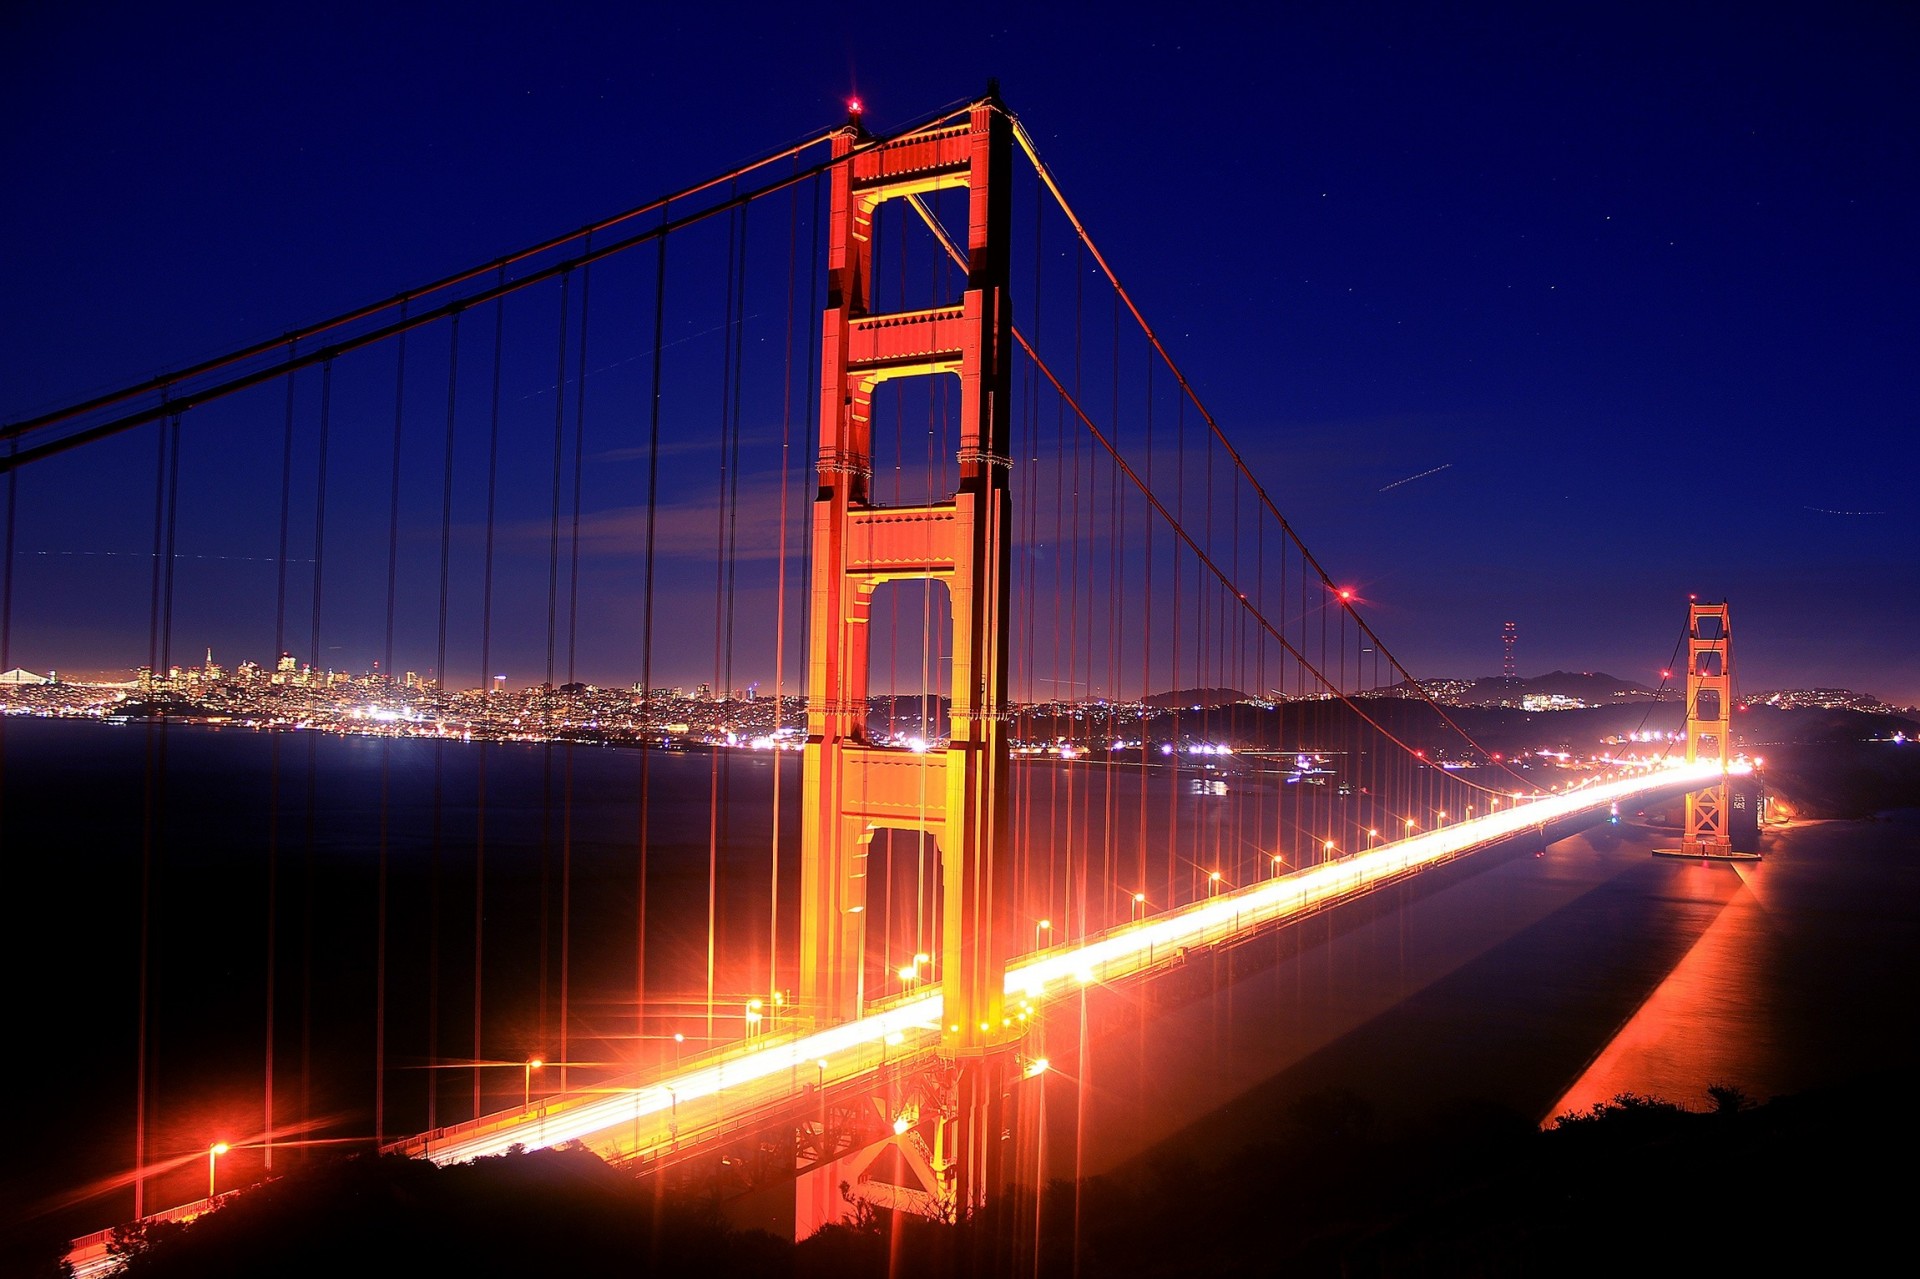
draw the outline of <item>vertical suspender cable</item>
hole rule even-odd
[[[786,305],[786,323],[781,432],[780,489],[776,563],[774,649],[774,699],[770,857],[768,951],[768,992],[778,993],[779,887],[782,801],[782,771],[780,755],[784,682],[785,625],[789,483],[791,454],[791,418],[793,383],[794,312],[797,275],[797,239],[799,220],[799,192],[796,186],[790,193],[789,264]]]
[[[392,740],[383,736],[381,746],[381,780],[376,894],[375,987],[375,1068],[374,1127],[376,1144],[384,1144],[386,1133],[386,1053],[387,951]],[[406,336],[403,332],[397,342],[394,421],[390,490],[389,531],[384,647],[384,685],[379,696],[385,701],[392,702],[394,633],[397,592],[398,543],[406,361]]]
[[[722,359],[719,417],[722,428],[716,500],[713,680],[708,696],[724,700],[728,695],[724,666],[727,568],[728,490],[730,451],[726,431],[732,395],[732,327],[736,320],[734,305],[739,264],[737,243],[739,211],[734,209],[727,220],[728,255],[721,337]],[[715,986],[718,864],[720,835],[723,752],[717,745],[709,753],[709,811],[705,967],[705,1041],[709,1046],[715,1041]]]
[[[806,356],[809,368],[818,368],[825,300],[820,295],[820,265],[825,255],[823,245],[825,230],[821,211],[826,180],[823,174],[813,178],[813,204],[810,222],[813,233],[810,262]],[[811,449],[821,429],[818,415],[820,396],[809,393],[805,398],[805,437]],[[813,523],[811,505],[801,521],[801,571],[810,579]],[[803,637],[811,635],[811,588],[800,590],[800,614],[798,632]],[[811,491],[808,482],[815,474],[813,465],[809,463],[800,468],[799,481],[804,491]]]
[[[265,916],[264,963],[265,1006],[263,1080],[263,1151],[265,1171],[273,1170],[276,1129],[275,1114],[275,1059],[278,911],[278,870],[280,847],[281,733],[271,734]],[[286,652],[286,602],[295,407],[295,374],[288,373],[286,379],[278,549],[276,559],[277,584],[274,651],[276,681],[282,681],[281,658]],[[294,354],[294,343],[288,343],[288,356]]]
[[[573,448],[573,483],[571,515],[566,679],[569,686],[576,682],[580,561],[580,539],[591,271],[591,266],[582,269]],[[571,892],[572,835],[573,831],[574,739],[570,733],[564,749],[564,777],[562,802],[560,992],[559,1017],[560,1089],[567,1091],[570,1060]]]
[[[644,1042],[645,1029],[646,922],[650,802],[650,741],[654,730],[652,662],[660,427],[667,236],[663,231],[656,241],[655,291],[654,300],[643,587],[640,771],[640,805],[638,823],[638,862],[636,908],[634,1005],[637,1042]],[[663,203],[661,211],[663,229],[667,220],[667,206]]]
[[[161,777],[156,766],[157,734],[164,729],[159,717],[151,713],[147,716],[139,904],[136,1021],[133,1213],[136,1219],[145,1215],[146,1151],[149,1093],[148,1053],[151,1027],[148,1000],[152,977],[152,887],[158,828]],[[160,650],[160,626],[170,419],[162,419],[156,429],[155,494],[146,693],[151,700]]]
[[[476,771],[476,838],[474,854],[472,996],[472,1117],[483,1114],[483,996],[488,742],[484,736],[477,744]],[[504,296],[495,305],[484,546],[481,642],[482,706],[490,706],[494,689],[491,668],[493,582],[504,328]]]
[[[725,629],[723,685],[728,704],[732,708],[735,619],[738,566],[738,536],[741,428],[743,394],[744,336],[747,320],[747,298],[748,206],[739,209],[739,263],[732,359],[731,414],[727,429],[731,456],[726,501],[727,534],[726,539]],[[722,776],[725,789],[731,793],[732,753],[722,755]],[[729,842],[731,805],[722,808],[720,837],[722,844]]]
[[[451,554],[451,515],[454,485],[454,450],[457,403],[461,312],[455,312],[450,320],[441,504],[441,523],[435,663],[433,674],[438,715],[444,716],[451,706],[446,687]],[[444,799],[446,737],[443,731],[435,738],[429,903],[427,1043],[431,1054],[437,1058],[441,1050],[439,1017]],[[426,1123],[429,1132],[438,1126],[439,1072],[429,1068]]]
[[[306,810],[302,900],[301,1059],[301,1118],[304,1123],[312,1122],[312,1061],[313,947],[316,845],[318,805],[318,733],[308,737]],[[332,359],[322,365],[315,508],[314,567],[310,615],[309,667],[312,680],[326,681],[321,662],[321,629],[331,405]]]
[[[564,470],[567,347],[572,271],[561,273],[554,400],[555,405],[552,450],[545,676],[541,699],[542,763],[543,769],[540,847],[536,1048],[547,1052],[550,973],[550,902],[551,836],[554,802],[554,742],[553,713],[558,692],[556,684],[560,533]]]

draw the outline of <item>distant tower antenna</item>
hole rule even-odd
[[[1503,659],[1503,677],[1510,682],[1516,678],[1515,647],[1517,635],[1515,622],[1509,621],[1504,624],[1502,631]]]

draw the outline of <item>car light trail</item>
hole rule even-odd
[[[514,1114],[446,1129],[391,1146],[391,1150],[448,1164],[504,1153],[515,1145],[535,1148],[579,1140],[604,1154],[623,1158],[656,1153],[696,1140],[703,1131],[884,1064],[890,1057],[914,1056],[938,1046],[943,1002],[938,990],[896,997],[865,1017],[795,1038],[734,1048],[710,1064],[654,1083],[552,1101],[534,1116]],[[1719,780],[1718,763],[1655,767],[1618,780],[1581,786],[1561,795],[1517,800],[1513,807],[1212,897],[1156,918],[1121,925],[1071,949],[1042,954],[1009,968],[1005,990],[1018,998],[1041,1000],[1093,982],[1121,979],[1177,957],[1182,949],[1222,941],[1246,929],[1303,914],[1491,842],[1630,798],[1680,786],[1697,788]]]
[[[943,1000],[938,990],[896,996],[865,1017],[798,1037],[737,1045],[693,1069],[662,1080],[549,1099],[530,1116],[517,1111],[441,1129],[385,1147],[386,1151],[451,1164],[507,1153],[515,1145],[531,1149],[578,1141],[608,1158],[652,1157],[697,1142],[707,1133],[732,1128],[762,1109],[791,1107],[793,1099],[901,1058],[917,1056],[939,1046]],[[1550,796],[1516,797],[1512,807],[1212,897],[1154,918],[1121,925],[1070,949],[1040,953],[1008,968],[1005,990],[1016,998],[1037,1001],[1076,992],[1089,983],[1120,980],[1176,958],[1184,948],[1221,942],[1245,930],[1307,913],[1476,848],[1564,819],[1673,788],[1698,789],[1720,780],[1717,761],[1691,765],[1675,762]],[[67,1255],[80,1279],[107,1274],[120,1264],[106,1249],[110,1232],[99,1232]],[[192,1205],[150,1218],[186,1220],[205,1209]],[[1028,1078],[1047,1069],[1043,1058],[1022,1064]],[[1735,763],[1728,772],[1745,775],[1751,766]]]

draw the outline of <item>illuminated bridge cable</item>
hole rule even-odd
[[[319,798],[319,734],[308,736],[306,803],[302,876],[301,973],[301,1081],[300,1116],[303,1123],[313,1122],[313,1073],[314,938]],[[334,363],[330,358],[322,362],[315,484],[314,570],[310,604],[310,670],[312,679],[326,683],[321,644],[333,383]]]
[[[1211,431],[1270,514],[1299,549],[1304,563],[1311,566],[1326,588],[1334,589],[1331,577],[1306,548],[1210,414],[1201,403],[1195,391],[1123,286],[1075,213],[1018,118],[1005,111],[1015,137],[1038,176],[1075,229],[1078,236],[1174,376],[1186,398],[1192,400]],[[1356,623],[1440,717],[1462,740],[1491,759],[1491,753],[1484,750],[1407,673],[1355,611]],[[1343,607],[1353,612],[1351,601],[1343,601]],[[924,204],[918,206],[926,217]]]
[[[481,706],[490,706],[494,691],[491,644],[494,579],[505,295],[494,302],[494,335],[491,373],[486,500],[485,504],[481,636]],[[473,909],[472,926],[472,1116],[483,1114],[483,999],[487,826],[488,741],[483,737],[477,744]]]
[[[438,572],[438,596],[435,663],[432,673],[438,715],[444,718],[451,706],[447,696],[447,657],[449,600],[451,573],[451,540],[461,312],[455,312],[449,321],[447,386],[440,513],[441,521]],[[434,741],[428,913],[428,949],[426,1041],[430,1055],[437,1059],[441,1050],[440,1026],[442,889],[444,863],[445,759],[447,744],[443,721]],[[441,1072],[427,1071],[426,1128],[430,1131],[437,1127]]]
[[[643,1043],[646,1030],[646,951],[650,818],[650,749],[654,731],[653,676],[654,593],[664,338],[664,314],[668,239],[663,233],[656,242],[649,418],[647,452],[648,457],[642,591],[640,776],[638,817],[634,987],[635,1043]],[[663,204],[660,217],[664,228],[668,220],[669,209]]]
[[[9,438],[57,424],[145,394],[161,392],[168,388],[268,354],[277,346],[312,340],[335,330],[432,295],[558,249],[566,245],[665,208],[671,200],[683,200],[734,181],[747,174],[831,141],[838,128],[807,138],[700,183],[493,260],[416,287],[381,302],[364,305],[296,331],[282,335],[67,406],[7,425],[3,430]],[[944,107],[945,116],[905,129],[928,128],[953,112]]]
[[[264,1166],[269,1173],[274,1167],[275,1136],[276,1032],[278,965],[278,886],[280,851],[282,768],[282,738],[275,732],[270,739],[268,818],[264,920],[264,1010],[262,1094]],[[287,652],[287,571],[292,489],[292,460],[295,424],[296,378],[291,372],[286,376],[278,541],[274,657],[277,672],[281,656]],[[292,354],[296,344],[288,342],[288,353]]]
[[[377,1143],[386,1140],[386,1073],[389,874],[392,772],[392,738],[381,737],[380,798],[376,876],[374,1008],[374,1130]],[[394,417],[392,435],[383,664],[384,687],[379,691],[383,702],[392,704],[395,611],[397,595],[399,527],[406,375],[406,334],[402,334],[396,344]]]
[[[0,469],[11,470],[88,443],[276,379],[286,373],[363,348],[557,277],[562,271],[600,261],[671,232],[741,208],[752,201],[785,190],[800,181],[829,172],[849,156],[824,159],[793,175],[766,180],[759,186],[673,220],[664,217],[660,226],[628,235],[562,261],[534,269],[508,281],[505,267],[519,256],[460,274],[459,281],[473,280],[498,269],[498,283],[365,331],[337,337],[322,347],[251,371],[236,374],[210,386],[177,391],[159,405],[133,410],[0,457]],[[0,428],[0,439],[11,440],[69,420],[157,389],[152,380],[78,405]],[[231,356],[169,376],[165,385],[224,368],[243,359]],[[856,145],[848,155],[859,155],[887,144],[888,138],[870,138]],[[283,336],[248,350],[252,356],[262,355],[287,339]],[[949,112],[913,127],[931,129],[959,112]],[[366,309],[360,316],[373,316],[400,301],[397,297],[392,303]],[[728,180],[724,177],[690,190],[704,192]],[[665,215],[667,199],[655,204]]]
[[[566,681],[569,687],[575,685],[579,607],[580,553],[588,346],[592,267],[582,268],[577,372],[576,376],[568,598]],[[565,744],[562,812],[560,990],[559,1020],[560,1090],[567,1091],[571,1048],[571,955],[574,764],[575,737],[570,733]]]
[[[152,907],[156,858],[158,854],[164,769],[164,721],[155,711],[152,674],[161,659],[160,619],[162,614],[162,563],[167,539],[168,443],[175,434],[171,420],[158,426],[156,440],[153,546],[150,593],[147,696],[149,700],[145,729],[137,957],[134,1084],[135,1094],[133,1212],[136,1219],[145,1214],[148,1125],[149,1121],[151,1022],[149,999],[153,977],[153,928]]]
[[[810,253],[810,273],[807,310],[807,338],[804,350],[809,353],[818,350],[826,304],[820,281],[821,263],[824,259],[825,223],[822,211],[828,189],[825,174],[812,178],[813,202],[809,221],[813,235]],[[811,443],[821,429],[819,417],[820,396],[811,393],[811,373],[809,369],[808,393],[804,397],[804,439]],[[813,522],[810,511],[801,520],[801,550],[799,560],[803,574],[812,563],[813,545],[812,540]],[[811,635],[811,589],[800,589],[798,634],[803,638]],[[797,477],[803,495],[812,493],[813,467],[803,462]]]
[[[547,598],[545,675],[540,704],[542,744],[542,811],[539,864],[536,1046],[541,1054],[548,1052],[551,981],[550,931],[554,816],[554,714],[559,693],[557,680],[559,571],[566,429],[566,391],[572,272],[564,272],[560,282],[556,352],[550,493],[550,518],[547,575]]]
[[[715,497],[715,532],[712,696],[723,701],[729,696],[728,679],[727,589],[729,582],[728,532],[730,527],[729,484],[733,459],[734,326],[737,322],[736,294],[743,271],[738,210],[730,213],[727,225],[727,267],[725,277],[718,415],[719,432],[719,464]],[[723,751],[717,743],[709,753],[708,846],[705,951],[705,1038],[709,1045],[715,1040],[718,863],[722,821]]]
[[[779,751],[783,741],[784,657],[786,642],[786,610],[789,483],[791,471],[792,410],[799,213],[799,188],[790,190],[788,241],[789,259],[787,280],[781,418],[781,442],[778,527],[775,576],[774,693],[771,831],[769,853],[768,992],[779,992],[780,853],[783,780]]]

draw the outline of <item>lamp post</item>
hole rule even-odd
[[[530,1084],[532,1071],[543,1067],[544,1063],[540,1058],[531,1058],[524,1064],[523,1083],[523,1114],[530,1109]]]
[[[1284,856],[1280,854],[1275,854],[1271,856],[1272,870],[1272,877],[1277,878],[1280,876],[1282,866],[1284,865]]]
[[[228,1152],[230,1148],[227,1142],[217,1142],[208,1149],[208,1198],[210,1202],[215,1196],[216,1178],[216,1162],[218,1157]]]
[[[1130,923],[1136,922],[1143,912],[1147,899],[1144,892],[1136,892],[1132,897],[1130,908]]]
[[[682,1051],[686,1036],[681,1032],[675,1032],[673,1038],[675,1049],[675,1071],[678,1075],[680,1068]]]
[[[1209,873],[1209,891],[1208,895],[1210,900],[1217,892],[1222,878],[1221,873],[1217,869]]]
[[[1369,842],[1368,845],[1370,851],[1373,847],[1379,835],[1378,828],[1370,828],[1367,832]]]
[[[1410,817],[1405,820],[1405,827],[1409,837],[1416,828],[1416,820]]]
[[[1331,860],[1336,850],[1336,846],[1333,840],[1326,840],[1323,846],[1324,860]]]
[[[761,1010],[763,1006],[762,1001],[756,998],[748,1001],[744,1014],[745,1030],[746,1037],[750,1042],[759,1031],[763,1018]]]
[[[1050,932],[1052,928],[1051,919],[1041,919],[1036,923],[1034,948],[1035,952],[1041,949],[1041,933]]]
[[[828,1064],[825,1058],[816,1059],[817,1077],[816,1087],[818,1091],[824,1091],[824,1074]]]

